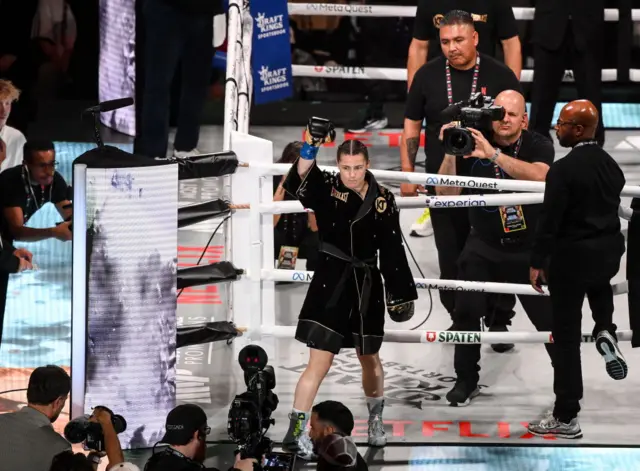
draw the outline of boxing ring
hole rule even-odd
[[[231,251],[233,265],[247,268],[247,276],[232,285],[232,306],[234,323],[245,328],[249,337],[272,336],[278,338],[294,338],[295,326],[279,326],[275,324],[274,282],[310,283],[314,272],[274,269],[273,234],[273,214],[308,212],[299,201],[273,202],[271,176],[286,174],[291,166],[273,163],[272,145],[269,141],[234,131],[231,137],[231,146],[241,164],[232,178],[232,200],[237,209],[231,221],[232,229]],[[543,201],[544,182],[442,176],[438,175],[377,170],[371,171],[379,182],[407,183],[517,191],[522,193],[462,196],[397,197],[396,202],[399,209],[434,207],[445,208],[537,204]],[[416,343],[544,343],[552,341],[550,332],[459,332],[455,334],[430,330],[394,330],[386,330],[385,342]],[[415,278],[418,290],[447,290],[528,295],[540,295],[530,285]],[[625,186],[623,196],[640,196],[640,187]],[[613,286],[615,295],[626,293],[627,287],[623,283]],[[620,331],[619,340],[631,340],[631,331]],[[582,337],[584,342],[594,342],[592,335],[585,332]],[[323,171],[338,172],[338,168],[321,166]],[[393,323],[387,319],[387,327]]]
[[[384,381],[390,404],[400,401],[409,409],[390,409],[388,423],[393,425],[393,437],[420,436],[414,443],[429,444],[428,437],[441,437],[450,425],[456,443],[469,439],[490,443],[516,437],[508,428],[519,427],[523,420],[532,420],[553,395],[549,365],[539,369],[533,363],[518,370],[517,365],[533,361],[529,355],[539,351],[536,363],[547,361],[541,344],[553,341],[550,332],[536,332],[527,320],[515,322],[510,332],[448,332],[434,319],[420,329],[386,320],[382,356],[385,371],[392,376]],[[290,165],[274,163],[275,129],[249,131],[251,98],[247,91],[250,51],[251,29],[247,24],[247,3],[240,0],[231,0],[228,19],[227,73],[224,133],[224,148],[237,154],[239,165],[229,182],[227,195],[234,210],[227,224],[227,259],[245,272],[239,279],[228,285],[230,320],[244,332],[244,338],[235,339],[238,349],[247,342],[263,344],[276,364],[279,386],[278,394],[286,394],[277,424],[285,422],[294,387],[308,355],[306,346],[294,340],[297,311],[295,305],[304,294],[304,285],[313,279],[313,272],[301,270],[279,270],[275,268],[273,215],[308,211],[297,201],[273,202],[273,178],[289,172]],[[373,168],[372,172],[382,184],[404,183],[495,189],[516,193],[467,196],[395,198],[399,208],[405,210],[429,207],[447,208],[542,203],[544,187],[542,182],[485,179],[398,172]],[[479,403],[480,413],[472,406],[462,415],[437,403],[453,384],[453,367],[446,362],[454,357],[451,344],[515,343],[521,355],[495,354],[488,349],[481,380],[500,393],[491,402]],[[424,306],[436,290],[477,290],[489,293],[540,295],[529,284],[485,283],[457,280],[443,280],[427,276],[415,279],[419,294],[414,320],[425,316]],[[392,17],[410,17],[415,15],[416,7],[352,5],[300,4],[289,4],[289,14]],[[387,68],[304,66],[293,65],[293,77],[353,79],[363,80],[382,79],[398,81],[406,80],[406,70]],[[318,400],[336,398],[335,393],[346,399],[359,387],[359,365],[354,354],[346,351],[336,357],[332,371],[321,388]],[[640,82],[640,71],[622,67],[601,71],[605,82],[628,80]],[[606,21],[625,24],[640,20],[640,11],[608,9],[604,13]],[[594,409],[589,413],[593,424],[608,422],[601,414],[603,401],[609,398],[598,382]],[[618,279],[613,285],[617,305],[626,304],[627,283]],[[322,170],[337,171],[335,167],[322,165],[335,155],[330,145],[320,151]],[[586,391],[603,369],[593,367],[584,370]],[[518,20],[532,20],[534,11],[530,8],[514,8]],[[584,365],[598,362],[594,348],[583,349]],[[608,443],[638,444],[636,439],[626,439],[614,434],[604,440]],[[346,403],[358,418],[366,417],[358,401]],[[624,192],[625,197],[640,196],[640,187],[629,185]],[[590,330],[583,326],[582,343],[594,343]],[[395,432],[401,422],[417,428],[415,432]],[[621,341],[629,341],[632,332],[623,328],[617,332]],[[533,70],[523,69],[521,82],[533,81]],[[428,408],[418,417],[413,409],[421,401]],[[620,218],[630,219],[629,208],[620,207]],[[296,296],[296,301],[282,307],[282,298]],[[572,71],[565,71],[564,82],[574,81]],[[281,310],[290,310],[290,317],[284,321]],[[429,365],[422,365],[419,359],[424,356],[429,358]],[[505,365],[513,374],[508,381],[504,371]],[[347,133],[344,139],[357,139],[359,135]],[[281,438],[277,429],[270,434],[277,440]],[[521,386],[530,374],[534,382]],[[427,349],[414,344],[434,344]],[[353,390],[344,389],[345,384],[354,384]],[[355,437],[366,437],[366,425],[364,431]],[[623,387],[634,387],[633,379]],[[633,408],[629,415],[640,417]],[[483,412],[492,407],[495,414]],[[506,415],[501,408],[512,408]],[[627,343],[621,345],[627,354]],[[288,286],[275,286],[284,281]]]
[[[233,45],[228,49],[224,141],[225,149],[233,150],[242,164],[231,180],[231,201],[245,209],[238,209],[231,220],[227,241],[231,249],[227,252],[235,266],[245,268],[248,276],[231,286],[231,317],[237,325],[246,328],[250,337],[269,336],[293,339],[295,326],[279,326],[275,324],[274,282],[310,283],[313,272],[274,269],[272,215],[306,211],[298,201],[274,202],[270,176],[285,175],[290,166],[273,163],[273,146],[271,142],[248,135],[250,98],[246,91],[250,89],[250,44],[252,32],[247,20],[251,17],[247,2],[231,0],[229,11],[229,44]],[[397,197],[398,208],[444,208],[536,204],[543,201],[544,182],[508,181],[462,177],[444,177],[428,174],[372,170],[379,182],[406,183],[495,189],[520,192],[515,194],[436,197]],[[289,15],[321,15],[367,17],[415,17],[417,7],[289,3]],[[294,77],[334,78],[370,80],[378,79],[406,81],[406,69],[355,67],[332,67],[292,65]],[[539,295],[531,286],[506,283],[483,283],[466,281],[415,278],[418,290],[477,290],[489,293]],[[519,332],[497,333],[482,332],[479,336],[464,332],[465,343],[497,343],[541,343],[551,341],[549,332]],[[416,331],[388,330],[384,341],[410,343],[456,343],[456,337],[434,334],[432,330]],[[604,9],[604,19],[609,22],[640,21],[640,10]],[[513,8],[517,20],[533,20],[535,8]],[[602,81],[618,81],[619,70],[606,68],[602,73]],[[623,196],[640,196],[640,188],[626,186]],[[523,69],[521,82],[533,81],[533,70]],[[614,294],[625,294],[628,287],[624,283],[614,286]],[[629,70],[630,79],[640,81],[640,71]],[[631,331],[620,332],[620,340],[630,340]],[[572,70],[566,70],[563,81],[573,81]],[[582,341],[593,341],[589,333],[584,333]],[[620,215],[628,217],[628,211],[621,207]],[[337,172],[335,166],[322,169]]]

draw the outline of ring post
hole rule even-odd
[[[259,329],[262,324],[275,325],[275,293],[274,282],[270,280],[262,281],[262,266],[274,267],[273,240],[273,217],[269,215],[263,218],[260,212],[260,204],[262,200],[270,200],[273,196],[271,180],[263,177],[250,166],[252,162],[273,163],[273,147],[271,142],[243,133],[232,131],[231,146],[241,162],[248,163],[250,167],[239,167],[233,178],[231,190],[231,200],[247,202],[252,206],[249,210],[236,211],[231,219],[231,243],[232,263],[237,267],[244,268],[247,272],[242,278],[231,285],[231,312],[233,321],[237,325],[248,326],[252,329]]]

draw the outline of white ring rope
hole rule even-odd
[[[323,4],[309,3],[288,3],[288,11],[290,15],[312,16],[315,15],[338,16],[373,17],[416,17],[417,7],[409,6],[358,5]],[[514,7],[513,11],[516,20],[534,20],[535,8]],[[619,21],[619,9],[604,9],[604,19],[608,22]],[[640,9],[632,9],[632,19],[635,21],[640,18]]]
[[[406,343],[451,344],[484,344],[507,343],[529,344],[554,343],[550,332],[541,331],[521,332],[459,332],[416,330],[386,330],[384,336],[384,342]],[[247,335],[260,335],[291,339],[295,337],[296,326],[263,326],[256,329],[246,328]],[[632,330],[616,331],[618,341],[630,341],[632,336]],[[581,338],[582,343],[594,343],[595,339],[590,332],[583,332]]]
[[[460,176],[452,176],[423,173],[406,172],[372,169],[371,172],[379,181],[386,182],[407,183],[432,186],[460,187],[478,190],[494,190],[532,192],[539,193],[544,192],[545,183],[541,182],[518,180],[500,180],[489,178],[476,178]],[[257,169],[261,175],[269,175],[274,176],[287,174],[291,168],[291,164],[267,164],[253,162],[249,164],[250,168]],[[620,195],[636,197],[640,195],[640,186],[632,185],[626,185]],[[340,170],[336,167],[320,165],[319,168],[324,171],[336,173]],[[244,167],[237,170],[242,172]]]
[[[434,289],[452,291],[466,291],[523,295],[546,296],[550,295],[545,288],[544,294],[540,294],[527,284],[504,283],[492,282],[479,282],[459,280],[426,279],[420,278],[413,278],[417,289],[424,289],[429,290]],[[298,270],[262,269],[261,274],[261,280],[304,283],[310,283],[313,278],[314,272]],[[613,286],[614,295],[624,294],[628,292],[628,286],[626,282],[622,282]]]
[[[293,77],[329,78],[346,79],[407,81],[407,68],[401,68],[366,67],[348,66],[322,66],[302,65],[292,64]],[[617,69],[604,69],[602,72],[602,81],[609,82],[615,82],[617,79]],[[534,77],[534,71],[531,69],[523,69],[521,72],[520,82],[532,82]],[[565,82],[575,82],[573,70],[566,70],[562,80]]]
[[[288,3],[288,10],[290,15],[317,15],[363,17],[416,17],[417,7],[405,6],[361,5],[320,4],[310,3]],[[292,65],[292,72],[295,77],[329,78],[350,79],[407,81],[407,70],[403,68],[355,67],[333,66],[316,66]],[[535,8],[520,8],[516,7],[512,9],[516,20],[534,20]],[[615,82],[617,78],[617,69],[604,69],[602,73],[602,82]],[[604,20],[610,22],[619,21],[619,9],[604,9]],[[535,76],[532,69],[522,69],[520,82],[532,82]],[[566,70],[563,78],[563,82],[574,82],[574,74],[572,70]],[[633,9],[632,14],[632,21],[640,21],[640,9]]]
[[[441,196],[395,197],[397,208],[449,208],[472,207],[490,207],[512,205],[539,204],[543,202],[543,193],[516,193],[512,194],[473,195],[457,196]],[[268,203],[261,203],[259,212],[267,214],[282,214],[308,212],[313,211],[303,207],[300,201],[295,200],[293,201],[280,201]]]

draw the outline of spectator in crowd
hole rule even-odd
[[[29,122],[35,115],[35,103],[31,95],[36,74],[33,60],[31,35],[33,19],[36,13],[38,0],[21,0],[17,1],[6,1],[0,2],[0,17],[4,19],[0,32],[0,78],[9,80],[22,91],[20,102],[15,104],[9,124],[23,132],[27,132]]]
[[[11,470],[38,471],[48,471],[52,464],[53,458],[60,453],[71,449],[71,445],[53,429],[52,425],[58,418],[66,403],[71,387],[71,380],[67,372],[58,366],[49,365],[36,368],[30,376],[27,391],[27,405],[18,411],[4,414],[0,414],[0,453],[3,469]]]
[[[12,245],[15,240],[32,242],[52,238],[62,241],[72,240],[71,225],[72,210],[68,195],[70,190],[63,177],[54,170],[56,165],[54,144],[49,141],[27,141],[23,147],[23,164],[0,173],[0,207],[2,211],[0,218],[0,236],[5,247],[11,247],[6,256],[12,253],[19,258],[17,268],[15,259],[8,259],[15,270],[0,271],[0,341],[9,277],[9,273],[32,268],[30,253],[21,249],[14,251]],[[48,202],[53,202],[64,221],[51,228],[37,228],[27,227],[25,223]]]
[[[565,2],[557,0],[537,0],[533,24],[534,60],[534,77],[531,101],[531,129],[546,136],[551,140],[550,129],[560,88],[564,77],[565,69],[573,69],[576,86],[579,96],[590,101],[596,106],[599,117],[596,139],[600,146],[604,146],[605,132],[602,116],[602,87],[601,72],[606,42],[603,40],[605,23],[603,13],[605,5],[604,0],[590,0],[586,2]]]
[[[36,44],[35,53],[35,61],[37,65],[37,76],[34,93],[36,101],[46,101],[56,98],[68,79],[68,70],[77,34],[76,20],[66,0],[39,0],[37,9],[32,26],[32,37]]]
[[[305,51],[311,55],[315,64],[325,65],[345,64],[348,59],[350,34],[352,29],[349,19],[345,17],[320,15],[291,15],[290,20],[290,26],[296,48]],[[347,4],[346,0],[322,0],[317,3]],[[290,0],[290,3],[307,3],[306,0]]]
[[[359,66],[375,68],[404,68],[406,63],[404,58],[409,42],[409,37],[407,20],[403,18],[385,18],[366,16],[356,18],[356,24],[359,31],[359,48],[358,52],[362,57],[358,61]],[[395,92],[394,82],[387,80],[361,80],[359,86],[365,91],[367,98],[367,107],[361,110],[345,128],[345,131],[355,133],[384,129],[389,123],[383,106],[389,94]],[[391,3],[387,0],[364,0],[360,2],[370,5],[382,5],[415,6],[415,0],[395,0]],[[405,91],[400,87],[400,93]]]
[[[106,469],[109,471],[139,471],[138,467],[131,463],[125,462],[123,454],[119,440],[113,424],[112,415],[111,411],[103,407],[96,407],[88,421],[100,424],[104,438],[104,452],[92,451],[86,456],[80,453],[75,454],[68,450],[54,457],[53,462],[51,467],[51,471],[97,471],[102,459],[103,455],[106,454],[108,461],[108,465]]]
[[[312,409],[309,435],[314,444],[314,448],[318,455],[317,471],[324,471],[341,470],[364,471],[368,470],[367,465],[350,437],[354,427],[354,417],[350,410],[342,403],[328,400],[317,404]]]
[[[205,469],[203,465],[206,452],[206,438],[211,430],[207,423],[207,418],[205,413],[199,406],[191,404],[184,404],[176,407],[168,414],[165,427],[166,432],[160,443],[169,445],[167,449],[153,455],[148,461],[145,467],[145,471],[197,471]],[[237,459],[233,470],[246,471],[253,471],[255,460],[249,459]],[[215,468],[205,468],[213,471]]]
[[[17,129],[6,124],[10,116],[13,104],[18,101],[21,92],[9,81],[0,79],[0,172],[21,164],[23,160],[23,147],[26,142],[25,136]]]
[[[319,242],[318,229],[315,214],[311,213],[278,214],[274,216],[274,254],[276,259],[280,258],[283,246],[296,252],[296,258],[306,259],[306,269],[314,272],[317,263]],[[299,156],[303,142],[295,141],[286,146],[278,163],[293,164]],[[298,199],[292,195],[287,194],[282,186],[287,175],[285,175],[281,177],[274,175],[274,201],[293,201]]]
[[[53,238],[63,241],[68,241],[72,239],[72,234],[70,229],[72,212],[69,197],[69,188],[62,175],[54,170],[57,164],[54,144],[50,141],[28,141],[23,148],[24,158],[23,165],[12,168],[0,174],[0,196],[3,213],[0,223],[3,239],[10,241],[17,240],[31,242]],[[25,223],[48,202],[53,203],[64,221],[56,226],[44,229],[27,227]]]
[[[146,0],[143,7],[144,35],[144,76],[141,118],[139,129],[139,139],[136,143],[137,152],[153,158],[166,158],[168,144],[171,84],[177,69],[181,67],[181,93],[173,156],[181,158],[197,155],[201,115],[208,90],[212,67],[213,49],[213,17],[222,11],[222,0]]]

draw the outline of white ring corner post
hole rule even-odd
[[[250,166],[254,163],[271,165],[273,161],[273,142],[232,130],[231,137],[231,150],[236,153],[238,160],[243,163],[248,163],[249,167],[239,167],[232,177],[231,200],[236,204],[250,204],[250,210],[241,209],[236,211],[230,219],[231,225],[231,260],[235,267],[245,269],[245,274],[237,281],[231,284],[231,318],[236,325],[249,327],[249,339],[258,341],[261,325],[275,325],[275,285],[273,280],[262,280],[262,267],[274,267],[274,252],[273,215],[261,216],[260,207],[261,201],[273,201],[273,185],[271,176],[264,177],[258,168]]]
[[[72,288],[71,351],[71,402],[70,413],[72,418],[85,414],[85,393],[87,350],[87,286],[89,281],[88,277],[86,236],[88,224],[88,220],[86,212],[87,192],[86,180],[87,166],[83,164],[75,164],[73,168],[73,202],[74,206],[73,223],[74,227],[72,249]]]

